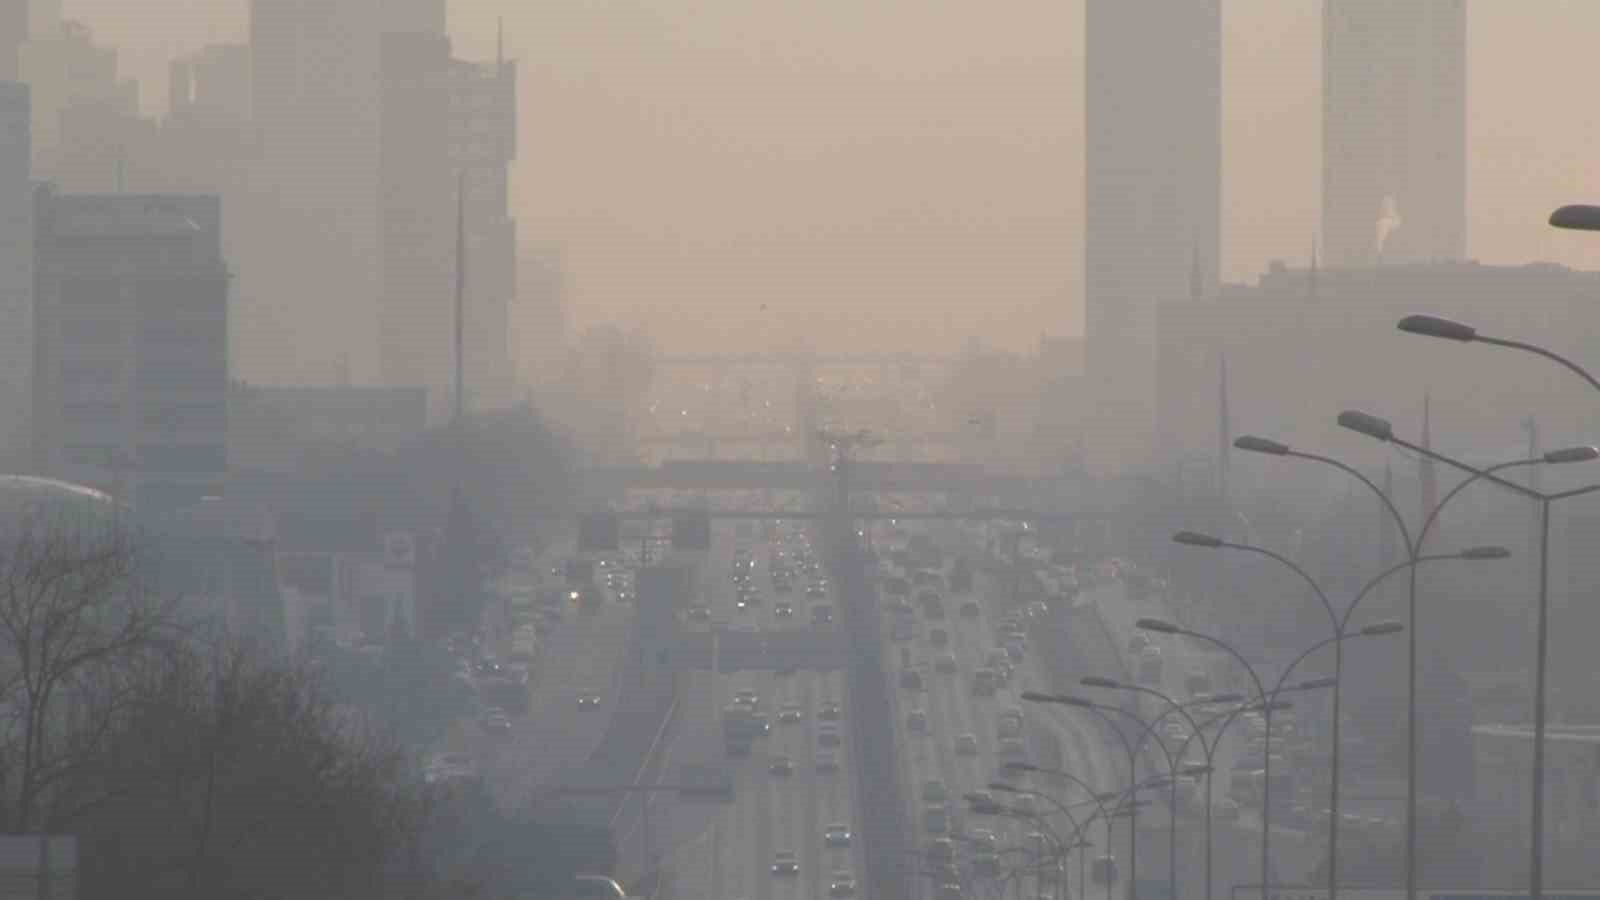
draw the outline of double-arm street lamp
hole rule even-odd
[[[1407,616],[1409,625],[1407,691],[1407,800],[1406,885],[1407,900],[1414,900],[1416,888],[1418,767],[1419,753],[1417,702],[1418,646],[1420,630],[1417,626],[1417,574],[1426,538],[1446,506],[1468,485],[1501,469],[1542,464],[1560,464],[1594,458],[1594,448],[1576,447],[1553,451],[1535,457],[1503,462],[1459,483],[1430,510],[1420,529],[1413,536],[1405,519],[1386,492],[1360,471],[1333,457],[1292,448],[1282,442],[1254,435],[1245,435],[1235,440],[1234,445],[1238,449],[1275,456],[1290,457],[1330,466],[1350,476],[1375,495],[1399,531],[1407,558],[1409,573]],[[1379,433],[1392,435],[1392,429],[1382,420],[1359,413],[1347,413],[1339,418],[1340,424],[1374,437]]]
[[[1121,791],[1097,792],[1084,780],[1069,772],[1016,761],[1007,763],[1002,767],[1006,772],[1016,774],[1038,774],[1065,779],[1086,792],[1089,801],[1098,808],[1078,826],[1080,843],[1084,833],[1098,818],[1104,822],[1106,834],[1106,849],[1108,854],[1113,851],[1112,828],[1116,818],[1129,818],[1136,828],[1137,810],[1147,802],[1135,799],[1138,790],[1155,786],[1163,781],[1167,776],[1157,776],[1141,782],[1134,781]],[[1020,789],[998,782],[989,784],[990,789],[1017,793]],[[1083,860],[1080,855],[1079,892],[1080,900],[1086,900],[1083,877]],[[1105,885],[1107,900],[1111,897],[1111,882],[1108,878]],[[1134,866],[1130,857],[1130,886],[1133,881]],[[1047,795],[1038,793],[1061,807],[1065,806]]]
[[[1072,811],[1070,806],[1045,793],[1020,787],[1002,782],[990,782],[988,788],[993,791],[1034,797],[1044,800],[1066,818],[1073,828],[1072,843],[1061,841],[1042,819],[1036,818],[1037,823],[1052,837],[1056,845],[1058,867],[1067,851],[1080,850],[1093,846],[1084,838],[1084,829],[1094,820],[1082,821]],[[1079,899],[1085,898],[1084,860],[1081,851],[1079,857]],[[1096,796],[1089,800],[1099,807],[1099,812],[1104,814],[1105,808]],[[1110,819],[1107,823],[1109,844]],[[1059,897],[1059,880],[1056,893]]]
[[[1137,628],[1158,633],[1185,636],[1212,644],[1230,655],[1241,665],[1256,687],[1258,700],[1263,708],[1264,725],[1261,818],[1262,839],[1261,843],[1260,878],[1261,889],[1265,893],[1270,882],[1269,842],[1270,836],[1271,745],[1273,703],[1281,693],[1290,690],[1308,690],[1335,686],[1334,679],[1318,679],[1293,685],[1288,680],[1302,661],[1319,649],[1351,638],[1386,635],[1402,631],[1405,627],[1397,622],[1379,622],[1345,634],[1332,636],[1310,646],[1286,666],[1271,691],[1267,690],[1256,670],[1242,654],[1228,642],[1214,636],[1190,630],[1161,619],[1141,618],[1136,623]]]
[[[1131,801],[1137,801],[1137,790],[1142,786],[1138,779],[1138,757],[1147,740],[1153,733],[1154,723],[1147,722],[1135,714],[1116,706],[1098,703],[1083,697],[1026,691],[1020,696],[1024,701],[1059,704],[1085,710],[1101,719],[1118,738],[1127,753]],[[1130,849],[1129,856],[1130,878],[1130,900],[1137,900],[1137,811],[1130,818]],[[1131,741],[1111,715],[1123,716],[1141,730]],[[1159,741],[1154,743],[1166,759],[1169,773],[1176,772],[1176,764],[1169,749]]]
[[[1412,569],[1425,562],[1454,559],[1465,560],[1486,560],[1507,558],[1511,553],[1505,548],[1496,546],[1470,547],[1454,553],[1429,555],[1408,554],[1408,560],[1379,573],[1366,583],[1342,611],[1337,610],[1328,595],[1304,568],[1283,555],[1263,547],[1226,541],[1213,536],[1184,530],[1174,535],[1173,540],[1180,544],[1200,548],[1237,550],[1267,557],[1291,571],[1310,587],[1329,616],[1334,646],[1330,775],[1329,790],[1328,900],[1337,900],[1339,843],[1342,723],[1341,706],[1344,639],[1356,633],[1350,630],[1350,619],[1369,593],[1390,576],[1403,569]],[[1236,444],[1245,443],[1244,449],[1255,449],[1262,440],[1241,438]]]
[[[1600,484],[1557,492],[1542,492],[1498,476],[1498,471],[1521,465],[1580,462],[1600,458],[1600,451],[1590,446],[1577,446],[1550,452],[1531,459],[1516,460],[1480,468],[1396,436],[1390,421],[1361,411],[1345,411],[1337,417],[1340,425],[1369,437],[1401,447],[1447,465],[1469,475],[1439,503],[1415,539],[1419,547],[1444,504],[1468,485],[1483,479],[1538,503],[1540,518],[1538,594],[1536,601],[1536,626],[1533,757],[1530,838],[1530,900],[1541,900],[1543,887],[1543,861],[1544,753],[1547,703],[1549,534],[1551,507],[1555,502],[1600,491]],[[1474,328],[1448,320],[1419,315],[1406,317],[1399,322],[1402,331],[1466,342],[1480,342],[1526,350],[1557,361],[1600,389],[1600,383],[1574,363],[1547,350],[1519,342],[1479,336]],[[1415,777],[1408,792],[1408,900],[1413,900],[1415,888]],[[1415,741],[1415,713],[1410,714],[1413,746]]]
[[[1181,715],[1190,726],[1190,732],[1174,757],[1180,763],[1185,759],[1190,741],[1199,738],[1203,757],[1205,820],[1204,824],[1206,900],[1211,900],[1212,892],[1213,832],[1212,799],[1216,752],[1220,743],[1220,736],[1234,719],[1248,709],[1259,708],[1259,704],[1245,704],[1243,695],[1236,694],[1218,694],[1194,699],[1186,703],[1179,702],[1158,690],[1144,685],[1120,682],[1114,679],[1092,676],[1081,679],[1080,683],[1088,687],[1124,691],[1152,696],[1167,704],[1168,708],[1157,721],[1174,714]],[[1228,711],[1198,723],[1189,711],[1190,708],[1217,704],[1236,704]],[[1204,730],[1217,722],[1221,723],[1217,739],[1207,742],[1204,736]],[[1288,703],[1282,703],[1279,708],[1287,707]]]

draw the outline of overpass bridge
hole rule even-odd
[[[820,468],[802,461],[698,460],[669,460],[654,466],[603,467],[586,470],[582,475],[583,488],[588,495],[619,496],[630,490],[676,490],[696,492],[727,490],[776,490],[805,491],[830,488],[838,481],[835,467]],[[883,493],[936,494],[974,498],[1013,498],[1030,500],[1026,505],[1074,498],[1079,479],[1045,478],[994,473],[975,463],[887,462],[852,460],[849,464],[849,489],[853,492]]]

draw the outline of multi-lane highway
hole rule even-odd
[[[688,717],[696,723],[675,740],[674,756],[686,764],[726,764],[735,784],[733,803],[711,809],[708,819],[693,824],[694,810],[652,810],[652,834],[664,857],[667,893],[679,897],[720,897],[736,900],[808,900],[856,895],[846,881],[860,877],[860,841],[855,833],[858,817],[849,761],[850,724],[843,672],[795,671],[745,671],[696,677],[684,701],[697,707]],[[787,529],[775,540],[720,524],[714,531],[705,612],[686,617],[685,627],[771,631],[813,627],[812,607],[836,604],[817,555],[802,532]],[[770,724],[770,735],[755,740],[747,757],[727,756],[716,715],[742,695],[753,695]],[[735,560],[749,561],[744,604],[734,577]],[[791,572],[787,579],[773,579],[774,564]],[[849,834],[835,833],[831,842],[827,833],[832,825],[843,826]],[[657,802],[664,805],[693,803],[662,796]],[[807,596],[808,589],[819,587],[822,596]],[[788,604],[789,614],[780,614],[780,604]]]

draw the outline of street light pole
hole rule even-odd
[[[1288,678],[1302,662],[1319,649],[1354,637],[1386,635],[1403,630],[1404,626],[1397,622],[1379,622],[1346,635],[1337,635],[1315,643],[1290,662],[1281,674],[1270,693],[1265,688],[1253,666],[1232,646],[1219,638],[1190,630],[1160,619],[1140,618],[1135,627],[1159,633],[1188,636],[1217,646],[1235,658],[1243,667],[1257,687],[1265,725],[1261,815],[1262,819],[1261,886],[1264,897],[1268,888],[1270,871],[1269,859],[1271,766],[1271,747],[1273,702],[1279,693],[1287,689]],[[1292,686],[1296,691],[1334,686],[1334,679],[1318,679]]]
[[[1204,758],[1205,798],[1206,894],[1206,900],[1211,900],[1212,888],[1211,864],[1212,830],[1212,780],[1214,772],[1214,755],[1217,742],[1207,743],[1202,734],[1203,727],[1230,714],[1213,718],[1206,723],[1198,723],[1188,711],[1192,707],[1231,703],[1242,703],[1244,696],[1236,694],[1211,695],[1193,699],[1187,703],[1181,703],[1158,690],[1144,685],[1120,682],[1113,679],[1090,676],[1079,680],[1083,686],[1125,691],[1153,696],[1167,704],[1169,708],[1154,721],[1159,721],[1172,714],[1179,714],[1190,724],[1191,732],[1174,757],[1180,764],[1185,757],[1189,741],[1200,735],[1202,752]],[[1176,779],[1174,778],[1171,826],[1169,841],[1175,848],[1176,833]],[[1169,862],[1169,868],[1175,871],[1175,862]],[[1237,715],[1237,710],[1230,715]]]
[[[1505,558],[1511,554],[1503,547],[1472,547],[1457,553],[1426,556],[1408,553],[1409,559],[1378,574],[1362,587],[1350,604],[1341,613],[1335,611],[1333,603],[1314,578],[1299,565],[1282,555],[1263,547],[1226,541],[1209,535],[1185,531],[1174,535],[1174,541],[1188,546],[1216,549],[1229,549],[1258,554],[1273,560],[1293,572],[1312,589],[1331,620],[1334,652],[1329,795],[1328,900],[1337,900],[1339,843],[1342,724],[1341,704],[1343,665],[1343,639],[1349,635],[1349,621],[1364,598],[1387,577],[1404,568],[1414,568],[1423,562],[1450,559],[1484,560]]]
[[[1587,448],[1576,447],[1550,452],[1538,457],[1501,462],[1458,483],[1429,512],[1419,531],[1413,536],[1403,516],[1384,490],[1357,469],[1333,457],[1294,449],[1282,442],[1254,435],[1245,435],[1234,441],[1237,449],[1269,455],[1298,458],[1333,467],[1354,478],[1376,496],[1399,530],[1408,564],[1407,616],[1409,621],[1407,680],[1407,793],[1406,883],[1407,900],[1414,900],[1416,889],[1418,768],[1419,756],[1417,697],[1419,629],[1417,625],[1417,577],[1424,544],[1430,530],[1448,504],[1468,486],[1481,478],[1498,481],[1492,474],[1500,470],[1523,466],[1581,461]],[[1393,430],[1386,421],[1362,413],[1339,416],[1339,424],[1382,441],[1390,440]]]
[[[1372,438],[1395,445],[1443,463],[1468,475],[1433,511],[1416,538],[1418,547],[1446,502],[1471,483],[1484,479],[1540,504],[1540,550],[1536,626],[1533,761],[1530,838],[1530,900],[1540,900],[1543,892],[1543,828],[1548,652],[1548,611],[1549,525],[1550,505],[1556,501],[1600,491],[1600,484],[1554,493],[1541,492],[1499,477],[1498,470],[1533,463],[1559,464],[1600,459],[1600,450],[1590,446],[1579,446],[1548,452],[1533,460],[1520,460],[1479,468],[1396,436],[1389,421],[1360,411],[1345,411],[1337,417],[1340,425]],[[1429,316],[1408,316],[1399,323],[1402,331],[1462,341],[1477,341],[1527,350],[1554,359],[1577,372],[1599,389],[1600,383],[1574,363],[1545,350],[1518,342],[1480,337],[1471,327]],[[1414,882],[1415,840],[1408,834],[1408,882]],[[1411,802],[1414,808],[1415,784],[1411,785]],[[1414,892],[1414,883],[1407,884]]]

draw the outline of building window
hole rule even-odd
[[[121,410],[118,404],[110,403],[83,402],[66,404],[63,408],[63,418],[66,423],[73,425],[86,425],[117,424],[121,416]]]
[[[117,383],[121,376],[120,364],[114,363],[83,363],[65,364],[62,368],[62,380],[64,384],[73,385],[98,384],[103,385]]]
[[[113,343],[121,339],[121,323],[115,319],[69,319],[62,322],[62,340],[68,343]]]
[[[199,445],[141,445],[139,452],[140,468],[152,472],[220,472],[226,469],[226,451],[222,445],[203,444]]]
[[[226,383],[226,368],[209,365],[196,365],[146,362],[140,365],[138,372],[139,387],[143,390],[169,391],[188,390],[220,390]]]

